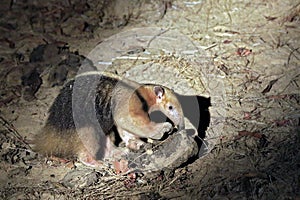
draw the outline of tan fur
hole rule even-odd
[[[54,156],[66,158],[74,158],[74,154],[75,156],[79,151],[83,149],[83,145],[77,134],[75,130],[69,130],[64,133],[66,134],[58,134],[58,132],[55,128],[47,126],[41,130],[41,132],[35,137],[34,141],[35,147],[34,145],[34,150],[41,153],[42,154],[48,156]]]

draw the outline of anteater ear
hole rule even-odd
[[[162,99],[163,95],[164,97],[165,92],[163,87],[159,86],[154,86],[154,89],[153,87],[155,95],[160,99]]]

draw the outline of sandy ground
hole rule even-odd
[[[0,147],[0,195],[1,199],[172,199],[300,199],[300,97],[299,88],[300,82],[299,53],[300,39],[300,1],[265,1],[261,0],[243,1],[228,0],[224,1],[109,1],[51,1],[45,3],[7,0],[1,8],[0,35],[1,94],[0,105],[1,122]],[[133,180],[126,176],[116,175],[111,169],[95,170],[87,168],[78,163],[62,163],[44,158],[35,154],[28,144],[45,122],[48,109],[61,88],[60,84],[52,87],[53,80],[47,79],[48,71],[41,75],[43,83],[39,87],[34,97],[27,92],[21,77],[32,68],[31,52],[39,45],[48,43],[63,47],[68,42],[67,54],[88,56],[96,45],[104,43],[112,35],[138,28],[146,29],[148,27],[159,27],[170,32],[176,31],[192,42],[197,49],[201,49],[201,54],[189,59],[164,51],[167,47],[158,53],[158,62],[180,63],[175,69],[182,69],[182,75],[194,83],[194,94],[211,97],[211,123],[207,131],[205,139],[212,144],[210,153],[172,172],[165,171],[143,176]],[[47,66],[55,67],[64,57],[58,59],[50,48],[41,65],[41,69]],[[162,77],[163,83],[178,86],[166,77],[153,73],[155,77]],[[195,71],[188,72],[191,65]],[[72,73],[65,77],[70,78]]]

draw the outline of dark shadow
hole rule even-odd
[[[201,139],[205,137],[205,132],[209,126],[210,120],[210,116],[209,109],[208,109],[211,105],[210,98],[208,98],[200,96],[189,96],[176,94],[182,106],[185,117],[189,119],[189,120],[192,124],[197,130],[198,131],[198,135]]]
[[[195,140],[197,143],[200,150],[203,140],[201,139],[204,139],[206,135],[206,131],[209,126],[210,122],[210,116],[209,107],[211,106],[211,102],[210,97],[208,98],[202,96],[192,95],[181,95],[176,93],[176,95],[180,102],[185,116],[197,130],[198,134],[199,137],[195,137]]]

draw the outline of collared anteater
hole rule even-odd
[[[174,92],[170,89],[161,85],[147,84],[140,84],[113,74],[96,72],[88,72],[79,75],[73,80],[69,81],[62,89],[49,110],[49,115],[46,123],[39,134],[35,136],[35,150],[47,156],[54,156],[64,158],[76,157],[86,165],[95,166],[99,164],[99,160],[112,157],[119,153],[108,135],[109,135],[114,127],[129,149],[139,149],[143,143],[139,138],[149,138],[157,140],[162,138],[164,134],[170,132],[174,126],[178,126],[179,130],[184,129],[184,115],[180,104]],[[168,117],[173,124],[166,122],[157,122],[151,121],[149,114],[154,111],[160,111]]]

